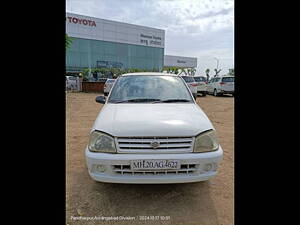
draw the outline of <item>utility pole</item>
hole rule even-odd
[[[216,77],[220,71],[218,71],[219,61],[220,60],[216,58],[216,57],[213,58],[217,60],[217,68],[215,70],[216,74],[213,76]]]

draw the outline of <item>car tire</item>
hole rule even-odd
[[[205,97],[206,95],[206,93],[202,93],[202,96]]]
[[[193,94],[194,99],[196,100],[197,98],[197,94]]]
[[[215,88],[213,94],[216,98],[218,95],[217,90]]]

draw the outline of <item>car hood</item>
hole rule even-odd
[[[214,129],[213,126],[205,114],[197,104],[181,103],[168,103],[146,104],[141,103],[137,104],[123,104],[105,104],[99,114],[92,129],[102,131],[111,135],[119,137],[132,136],[194,136],[202,132],[210,129]]]

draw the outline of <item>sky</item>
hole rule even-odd
[[[234,68],[234,0],[66,0],[66,12],[75,13],[98,18],[111,20],[139,25],[152,27],[165,30],[165,55],[174,55],[190,57],[197,57],[197,75],[204,75],[207,68],[211,70],[210,74],[214,75],[214,70],[217,66],[217,62],[216,57],[219,61],[219,69],[222,69],[220,74],[226,74],[230,68]]]

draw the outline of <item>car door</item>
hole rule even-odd
[[[67,88],[72,89],[73,89],[74,85],[73,77],[71,76],[67,76]]]
[[[208,88],[208,92],[211,93],[213,92],[213,86],[214,78],[212,78],[209,82]]]
[[[221,78],[215,78],[214,80],[212,92],[214,92],[215,88],[217,91],[218,93],[220,89],[220,87],[219,83]]]
[[[70,78],[72,82],[72,87],[73,89],[77,89],[77,78],[75,77],[70,77]]]
[[[210,79],[207,83],[206,88],[207,86],[207,92],[210,93],[210,84],[211,80]]]

